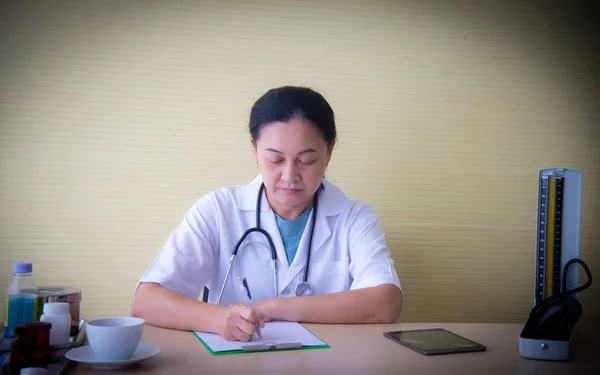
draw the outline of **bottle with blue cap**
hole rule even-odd
[[[7,290],[7,295],[5,303],[4,338],[11,339],[15,337],[15,333],[14,328],[21,323],[34,321],[38,321],[42,312],[43,300],[39,297],[37,287],[33,279],[33,267],[32,263],[14,263],[14,275],[13,280]]]

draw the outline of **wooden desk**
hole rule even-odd
[[[164,350],[160,355],[123,370],[115,371],[94,370],[86,364],[75,364],[67,374],[127,374],[134,373],[176,375],[182,374],[240,374],[244,375],[263,374],[399,374],[521,374],[525,375],[540,374],[572,374],[581,375],[591,373],[593,368],[600,368],[594,355],[600,356],[599,345],[584,345],[594,337],[576,329],[573,342],[572,360],[565,362],[550,362],[524,359],[519,354],[518,338],[522,328],[522,324],[434,324],[400,323],[384,325],[304,325],[332,347],[327,349],[257,353],[212,356],[192,333],[168,330],[146,325],[142,340],[159,346]],[[442,327],[487,346],[488,350],[483,352],[433,356],[424,356],[384,337],[382,332],[403,329],[434,328]]]

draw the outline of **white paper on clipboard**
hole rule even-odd
[[[273,345],[282,344],[299,343],[303,346],[320,347],[328,345],[300,324],[296,322],[281,322],[267,322],[262,330],[262,339],[258,339],[257,334],[250,342],[230,341],[217,334],[201,332],[194,332],[213,352],[221,352],[243,350],[243,346],[254,345],[264,345],[269,344]]]

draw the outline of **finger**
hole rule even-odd
[[[253,309],[248,317],[244,317],[244,319],[258,327],[262,327],[261,328],[265,326],[265,320],[263,315],[257,311]]]
[[[232,333],[236,338],[237,340],[245,342],[249,341],[252,339],[254,332],[251,334],[248,333],[238,327],[236,327]]]
[[[236,323],[237,328],[249,335],[253,335],[255,333],[256,329],[256,324],[248,321],[242,318],[240,318]]]
[[[250,323],[246,321],[238,315],[237,315],[235,319],[237,321],[230,321],[222,334],[225,339],[229,341],[248,341],[252,338],[253,334],[249,334],[243,330],[236,325],[241,322],[242,324],[251,325]]]
[[[244,325],[253,325],[243,318],[242,315],[246,309],[250,309],[246,305],[236,304],[231,304],[226,311],[223,324],[222,336],[227,340],[232,341],[245,340],[250,334],[242,330],[238,327],[238,323],[244,327]],[[251,331],[251,329],[247,328],[246,329]]]
[[[252,308],[249,316],[244,316],[245,319],[250,322],[261,328],[265,326],[265,322],[266,322],[264,315],[256,310]]]
[[[258,315],[256,311],[250,307],[243,305],[242,304],[239,308],[239,315],[247,321],[251,323],[256,325],[258,321]]]

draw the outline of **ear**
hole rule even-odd
[[[256,162],[258,165],[257,148],[256,143],[254,139],[251,137],[250,136],[250,141],[253,152],[255,156]]]
[[[335,142],[334,140],[330,146],[328,146],[327,160],[326,165],[327,167],[329,163],[330,162],[334,147],[335,147]]]

